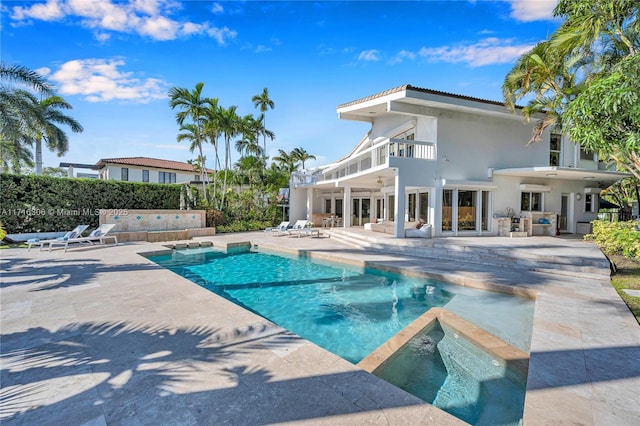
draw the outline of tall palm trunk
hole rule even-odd
[[[222,193],[220,209],[222,209],[224,205],[225,198],[227,186],[227,173],[229,168],[230,158],[230,136],[226,134],[225,139],[225,167],[224,172],[223,189]]]
[[[207,177],[205,160],[203,154],[202,143],[198,144],[200,159],[200,173],[202,182],[203,196],[206,204],[208,202],[207,185]]]
[[[35,153],[36,167],[35,174],[38,175],[42,175],[43,170],[42,149],[42,138],[40,137],[36,137],[35,142]]]

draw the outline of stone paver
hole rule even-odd
[[[5,424],[335,424],[461,424],[458,420],[328,352],[158,266],[137,254],[164,248],[160,244],[132,243],[116,246],[80,248],[43,252],[12,249],[0,251],[1,363],[0,423]],[[261,232],[201,238],[219,244],[236,241],[250,241],[259,248],[287,251],[304,250],[309,255],[361,264],[372,263],[432,274],[463,284],[481,282],[508,286],[537,294],[524,424],[636,425],[640,414],[640,328],[610,285],[601,277],[594,279],[437,259],[429,263],[420,258],[359,250],[326,237],[316,238],[275,237]],[[508,239],[498,237],[477,239],[442,239],[448,244],[464,247],[465,242],[502,249],[535,250],[537,240],[543,255],[581,256],[594,257],[593,245],[553,239]]]

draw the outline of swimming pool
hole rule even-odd
[[[251,252],[229,253],[214,249],[186,249],[163,255],[147,256],[150,260],[259,315],[353,363],[358,362],[403,328],[432,307],[442,307],[481,327],[512,345],[528,353],[530,344],[534,303],[532,300],[458,286],[432,280],[401,275],[369,268],[365,269],[351,266],[265,252]]]

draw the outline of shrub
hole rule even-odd
[[[206,227],[216,227],[225,224],[225,219],[224,215],[221,211],[213,209],[206,209]]]
[[[99,209],[179,209],[181,185],[174,185],[113,181],[89,179],[73,179],[26,175],[12,175],[2,174],[0,178],[0,194],[2,194],[2,206],[0,210],[0,219],[8,233],[19,233],[69,230],[82,223],[94,228],[99,226]]]
[[[640,231],[636,230],[639,221],[614,222],[602,221],[598,220],[593,222],[593,229],[592,233],[585,236],[586,239],[595,241],[604,253],[608,255],[617,254],[621,254],[627,257],[640,261]]]
[[[241,232],[248,231],[264,230],[265,228],[273,226],[271,221],[241,220],[240,221],[236,221],[228,225],[221,225],[216,228],[216,232],[223,233]]]

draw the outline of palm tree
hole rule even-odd
[[[205,116],[204,123],[204,133],[209,142],[214,146],[215,154],[214,167],[217,171],[221,169],[221,165],[219,153],[219,139],[221,135],[220,124],[219,126],[222,107],[217,103],[219,102],[217,98],[209,98],[207,101],[207,108],[204,115]],[[212,205],[216,204],[218,173],[213,173],[213,194]]]
[[[224,173],[223,189],[220,206],[224,205],[224,201],[227,185],[227,173],[230,167],[231,157],[231,139],[239,133],[240,129],[240,119],[236,112],[238,106],[232,106],[227,109],[221,109],[220,111],[218,124],[220,131],[224,136],[225,144],[225,156]]]
[[[23,66],[19,66],[15,65],[11,66],[0,63],[0,80],[16,82],[23,84],[30,87],[35,91],[44,95],[49,96],[53,95],[53,86],[40,74]]]
[[[28,147],[33,146],[33,124],[40,115],[38,99],[30,92],[23,89],[18,89],[8,85],[0,84],[0,170],[10,168],[18,174],[23,166],[33,167],[33,157]],[[0,63],[0,82],[14,82],[24,85],[45,96],[53,95],[53,86],[42,76],[36,72],[22,66],[11,66]]]
[[[1,133],[0,136],[0,171],[8,170],[17,174],[21,173],[23,165],[30,168],[34,166],[32,151],[27,146],[33,141],[29,140],[22,140],[18,137],[9,139],[5,139]]]
[[[263,162],[260,156],[249,155],[241,158],[236,162],[235,167],[239,175],[246,177],[250,186],[251,187],[255,185],[260,177],[263,169]]]
[[[304,149],[300,147],[298,147],[293,150],[291,154],[296,160],[301,161],[302,165],[302,169],[305,169],[305,161],[310,160],[316,160],[315,156],[310,154]]]
[[[29,125],[35,142],[36,175],[42,175],[42,145],[43,139],[46,144],[48,149],[56,152],[58,156],[62,156],[67,152],[69,147],[67,134],[57,124],[68,126],[75,133],[81,133],[84,129],[76,120],[64,114],[61,110],[72,109],[72,106],[62,98],[58,96],[51,96],[37,103],[37,115],[36,120]]]
[[[294,157],[293,152],[289,153],[279,148],[279,155],[274,157],[273,156],[273,160],[279,163],[280,168],[289,175],[298,169],[299,164],[297,163],[298,159]]]
[[[201,171],[201,177],[203,185],[203,196],[206,203],[208,200],[206,185],[207,180],[206,165],[204,164],[203,145],[204,139],[204,124],[207,107],[210,100],[202,96],[202,90],[205,83],[199,82],[191,92],[185,88],[172,87],[169,92],[171,109],[180,108],[181,110],[176,113],[176,120],[178,125],[182,126],[190,119],[194,127],[190,131],[192,135],[191,143],[193,147],[198,149],[199,154],[199,158],[203,159]]]
[[[262,149],[259,145],[257,137],[260,124],[260,122],[254,118],[250,113],[241,118],[239,123],[240,131],[242,138],[236,141],[235,146],[236,150],[240,153],[242,157],[246,155],[262,155]]]
[[[266,157],[267,150],[266,147],[266,124],[265,114],[268,109],[273,109],[275,106],[274,102],[269,98],[268,88],[265,87],[260,95],[253,96],[252,99],[254,106],[260,110],[263,124],[263,132],[262,130],[263,138],[263,151]]]
[[[545,118],[536,123],[530,142],[539,141],[542,132],[549,127],[560,126],[562,113],[567,101],[580,89],[575,86],[573,77],[567,70],[567,63],[553,50],[549,48],[551,41],[543,41],[521,57],[505,78],[502,88],[504,98],[507,107],[514,111],[517,101],[534,93],[534,97],[522,111],[523,117],[528,120],[540,113],[545,114]]]
[[[28,124],[38,116],[37,105],[37,98],[31,93],[25,90],[5,90],[3,87],[0,91],[0,170],[10,169],[13,173],[20,173],[23,166],[31,168],[34,164],[31,149],[33,145],[33,139],[28,131]]]
[[[554,16],[566,18],[560,28],[547,40],[540,43],[531,51],[523,55],[506,77],[503,86],[503,95],[507,106],[513,109],[516,101],[531,95],[535,97],[522,111],[525,118],[530,118],[536,113],[544,113],[548,116],[538,123],[534,131],[532,141],[538,141],[543,129],[554,126],[562,127],[562,117],[568,106],[599,74],[609,69],[627,55],[635,55],[640,49],[640,25],[638,7],[638,2],[633,0],[620,0],[611,2],[560,0],[554,11]]]

